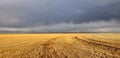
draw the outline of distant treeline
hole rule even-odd
[[[59,34],[63,33],[67,34],[72,33],[120,33],[120,32],[25,32],[13,31],[15,32],[7,31],[2,31],[4,32],[0,32],[0,34]]]

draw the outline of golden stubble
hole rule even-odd
[[[0,34],[0,58],[120,58],[120,34],[118,33],[100,33],[96,34],[96,33],[91,34],[83,33],[76,33],[78,34],[72,33],[74,34],[70,33],[72,34]]]

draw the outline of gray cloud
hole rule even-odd
[[[0,30],[3,31],[7,30],[12,31],[16,30],[17,31],[28,31],[28,28],[30,28],[29,32],[30,31],[32,30],[37,32],[42,31],[48,31],[46,32],[53,31],[60,31],[58,32],[65,31],[79,31],[84,32],[94,30],[99,31],[97,30],[102,30],[103,26],[105,27],[103,28],[112,31],[116,31],[116,29],[119,29],[120,15],[120,9],[119,4],[120,6],[120,1],[118,0],[1,0],[0,3]],[[103,25],[101,26],[97,26],[100,24],[97,22],[101,22],[102,21],[107,23],[107,26],[103,23],[99,23]],[[109,22],[113,21],[112,22],[114,21],[117,24],[110,25],[112,24],[107,22],[109,21]],[[81,27],[81,23],[84,26],[83,24],[88,24],[87,26],[83,27]],[[90,23],[91,24],[93,25],[95,23],[96,26],[95,27],[90,25],[90,27],[88,27]],[[33,27],[33,26],[37,26],[38,27]],[[71,26],[72,24],[72,28]]]
[[[1,26],[0,31],[4,31],[17,32],[119,32],[120,26],[118,22],[114,21],[107,21],[109,22],[101,21],[97,21],[99,22],[95,22],[83,23],[78,24],[68,23],[62,23],[54,25],[45,25],[41,26],[37,25],[39,26],[34,26],[22,28],[14,28],[10,27],[12,28],[8,27],[2,27]]]

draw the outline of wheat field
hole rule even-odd
[[[78,34],[0,34],[0,58],[120,58],[120,34],[118,33],[91,33],[93,34],[87,33],[78,33],[80,34],[76,33]]]

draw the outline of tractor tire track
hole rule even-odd
[[[78,41],[82,43],[84,43],[82,44],[90,47],[93,47],[93,49],[99,49],[97,50],[107,51],[111,53],[110,57],[115,58],[120,58],[119,54],[120,56],[120,48],[110,46],[103,44],[100,42],[93,40],[90,39],[86,40],[81,39],[77,37],[75,37],[73,38],[77,40],[75,41]],[[108,57],[108,56],[107,55],[107,57]]]
[[[42,53],[44,54],[39,56],[41,58],[51,58],[55,57],[60,58],[60,56],[56,53],[58,52],[54,49],[53,45],[55,40],[57,40],[57,39],[62,37],[58,37],[51,39],[42,44],[40,44],[44,47],[41,49],[43,49]]]

